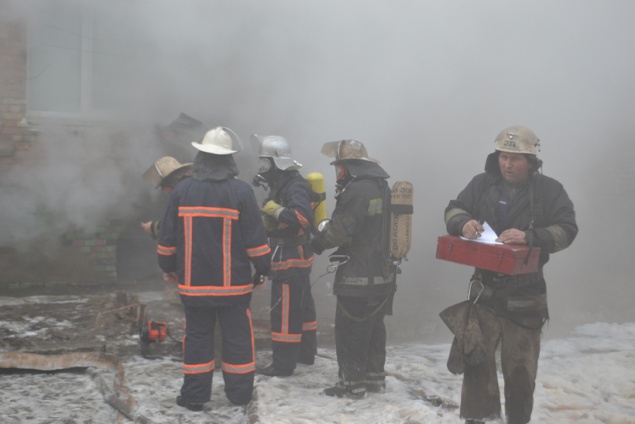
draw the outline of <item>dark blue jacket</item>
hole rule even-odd
[[[261,213],[251,187],[247,183],[234,178],[238,172],[232,157],[207,154],[200,152],[194,162],[193,176],[180,182],[172,193],[162,222],[158,246],[158,260],[163,272],[177,272],[179,280],[179,290],[183,303],[187,306],[217,306],[249,302],[253,291],[251,264],[255,267],[256,273],[267,275],[270,269],[270,251],[261,218]]]
[[[276,183],[265,203],[270,199],[285,207],[278,217],[279,225],[275,230],[268,232],[272,253],[272,278],[283,279],[296,275],[299,270],[307,270],[311,268],[313,261],[313,252],[309,242],[313,231],[313,211],[312,206],[313,192],[308,182],[296,170],[284,171]]]

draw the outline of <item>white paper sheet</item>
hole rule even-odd
[[[494,231],[488,223],[484,221],[483,225],[484,231],[479,238],[475,239],[471,239],[461,236],[462,239],[469,241],[490,244],[504,244],[496,241],[498,237]]]

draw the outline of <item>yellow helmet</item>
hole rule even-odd
[[[537,155],[540,145],[539,139],[535,135],[532,130],[522,126],[516,125],[503,129],[498,135],[495,140],[495,149],[504,152]]]

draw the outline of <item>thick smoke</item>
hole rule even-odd
[[[413,327],[437,326],[439,308],[463,300],[470,269],[435,259],[436,238],[445,232],[442,216],[445,206],[483,166],[498,131],[512,124],[529,126],[541,138],[545,174],[561,180],[576,205],[580,228],[579,238],[569,249],[554,255],[546,270],[553,322],[563,328],[584,320],[619,320],[634,291],[629,276],[633,274],[632,247],[627,231],[634,189],[632,118],[634,114],[635,66],[630,53],[635,49],[634,4],[628,1],[538,1],[433,2],[301,1],[136,1],[106,2],[65,2],[73,7],[83,4],[98,15],[115,14],[125,38],[112,38],[113,46],[124,46],[118,78],[110,81],[120,103],[116,112],[136,129],[125,133],[97,128],[88,141],[78,141],[57,129],[44,129],[39,140],[46,158],[37,169],[13,170],[3,181],[3,243],[23,244],[41,235],[36,212],[42,208],[53,213],[51,224],[89,226],[112,214],[127,216],[156,200],[156,193],[139,179],[142,172],[166,150],[152,129],[168,123],[183,111],[208,126],[229,126],[246,141],[251,133],[279,134],[291,141],[295,158],[304,165],[304,172],[319,171],[325,174],[332,209],[332,171],[319,151],[323,142],[352,137],[364,141],[371,155],[379,159],[394,181],[407,179],[415,185],[414,241],[409,262],[404,263],[396,301],[396,319],[408,317]],[[245,142],[240,176],[249,181],[253,173],[253,153]],[[13,17],[37,13],[21,1],[12,3]],[[187,161],[189,143],[181,142],[180,161]]]

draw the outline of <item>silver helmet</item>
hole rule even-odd
[[[297,169],[303,166],[301,164],[292,158],[290,145],[286,139],[278,135],[260,136],[254,133],[251,137],[254,147],[259,153],[259,158],[271,158],[278,169],[282,170]]]

